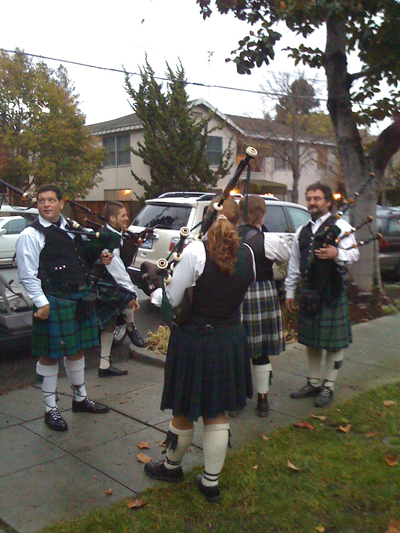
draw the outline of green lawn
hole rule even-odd
[[[315,429],[299,428],[292,426],[271,435],[269,439],[259,438],[228,456],[221,479],[222,500],[220,504],[209,505],[193,484],[199,469],[186,473],[185,483],[176,486],[163,484],[154,489],[149,489],[139,497],[147,504],[137,509],[130,509],[127,500],[113,507],[92,513],[77,520],[52,526],[44,531],[61,533],[168,532],[198,532],[333,533],[400,533],[400,463],[400,415],[400,383],[376,389],[342,405],[335,404],[321,413],[325,420],[314,418],[307,420]]]

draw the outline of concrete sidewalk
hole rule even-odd
[[[99,379],[94,369],[88,371],[86,377],[87,388],[91,397],[110,405],[111,411],[104,415],[72,414],[69,383],[63,377],[59,382],[60,407],[69,425],[69,431],[62,433],[51,432],[44,424],[42,395],[39,387],[29,387],[0,396],[0,533],[7,532],[32,533],[61,520],[69,520],[90,511],[111,505],[127,497],[135,497],[148,486],[154,486],[155,482],[146,477],[136,455],[141,452],[158,459],[162,450],[160,443],[165,437],[171,416],[169,412],[161,412],[159,408],[163,379],[163,358],[145,350],[136,350],[134,358],[119,366],[129,369],[129,375],[117,378]],[[400,381],[400,314],[357,325],[353,329],[354,343],[348,350],[335,392],[335,402],[341,402],[380,384]],[[250,401],[246,409],[236,418],[230,419],[233,446],[236,450],[240,445],[262,434],[267,434],[316,412],[312,399],[294,401],[289,398],[289,392],[302,386],[307,372],[305,348],[295,343],[288,346],[286,352],[273,360],[274,377],[269,397],[271,408],[270,416],[264,420],[256,416],[254,400]],[[202,463],[202,423],[197,423],[194,442],[184,464],[185,470]],[[142,440],[150,443],[150,450],[140,450],[138,445]]]

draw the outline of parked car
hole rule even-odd
[[[13,281],[7,281],[5,277],[0,274],[0,353],[12,352],[30,344],[32,328],[32,303],[26,294],[15,289],[13,285]]]
[[[31,223],[31,221],[22,216],[6,216],[4,217],[0,217],[0,265],[16,265],[15,245],[21,231]]]
[[[186,226],[191,230],[186,243],[191,242],[200,229],[200,224],[211,201],[215,198],[215,194],[192,192],[188,193],[180,192],[171,192],[154,199],[148,200],[129,228],[133,232],[139,233],[145,228],[154,228],[153,237],[144,242],[138,251],[137,257],[132,266],[128,269],[134,284],[147,293],[147,289],[143,282],[140,269],[142,263],[146,261],[155,264],[161,258],[167,258],[180,238],[180,229]],[[307,222],[310,216],[306,208],[297,204],[281,201],[267,195],[264,197],[267,208],[265,224],[270,232],[279,233],[290,243],[297,228]],[[276,280],[283,279],[286,275],[286,268],[274,267],[274,275]],[[240,195],[235,196],[238,200]]]
[[[400,207],[385,207],[377,206],[376,221],[377,230],[383,237],[378,241],[379,247],[379,259],[381,272],[394,275],[400,280]]]

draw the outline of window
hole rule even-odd
[[[305,211],[302,209],[290,206],[287,207],[287,208],[291,216],[294,227],[294,230],[296,230],[301,226],[309,221],[310,217],[309,212]]]
[[[207,159],[209,164],[213,166],[218,166],[220,163],[222,157],[222,153],[223,143],[222,137],[212,136],[207,137]]]
[[[283,233],[290,231],[283,208],[282,206],[266,205],[266,211],[265,220],[264,224],[269,232]]]
[[[15,234],[19,234],[29,223],[24,219],[13,219],[8,222],[3,226],[6,230],[8,235]]]
[[[275,154],[274,157],[274,167],[277,171],[278,169],[285,170],[289,170],[290,168],[290,166],[287,160],[287,158],[279,154]]]
[[[176,230],[180,230],[182,227],[187,225],[192,208],[187,206],[156,204],[149,204],[141,211],[132,224],[136,226],[147,227],[158,227],[163,229]]]
[[[123,135],[119,136],[111,136],[103,138],[103,145],[106,150],[106,158],[104,166],[108,167],[113,166],[117,166],[130,165],[130,135]]]

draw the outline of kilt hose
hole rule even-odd
[[[67,296],[45,294],[50,303],[50,314],[48,320],[40,320],[33,318],[32,325],[32,354],[38,358],[45,356],[54,359],[76,355],[79,350],[99,345],[97,324],[94,312],[90,315],[78,321],[76,317],[76,309],[77,303],[86,292],[78,292]]]
[[[118,316],[136,296],[134,293],[112,282],[99,280],[96,285],[98,296],[95,307],[98,327],[102,330],[117,321]]]
[[[172,409],[174,416],[182,415],[195,422],[200,417],[214,418],[221,413],[246,407],[246,398],[251,398],[253,393],[250,358],[246,335],[242,323],[236,325],[208,327],[187,325],[172,328],[168,348],[165,369],[164,386],[161,404],[161,410]]]
[[[316,349],[324,349],[330,352],[337,351],[348,347],[352,340],[348,303],[346,291],[343,291],[339,297],[328,305],[324,303],[321,311],[313,316],[309,317],[303,313],[298,315],[298,342],[308,347]]]
[[[241,307],[242,321],[247,334],[248,341],[252,360],[255,361],[262,357],[279,355],[285,348],[281,310],[277,290],[274,281],[257,281],[251,284],[245,296]]]

